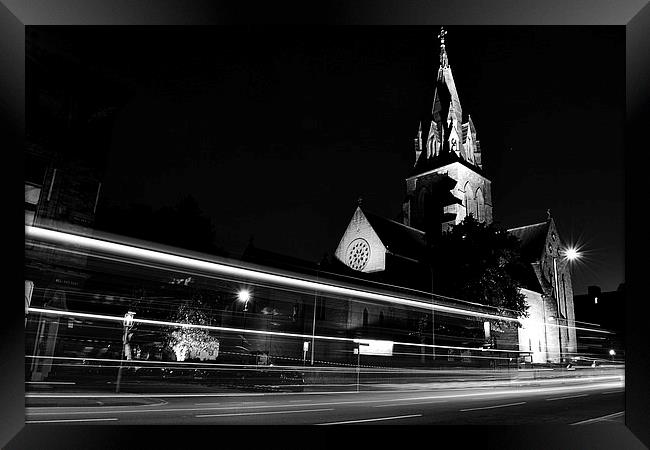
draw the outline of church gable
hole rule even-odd
[[[340,241],[335,253],[335,257],[347,266],[355,270],[367,273],[382,271],[386,269],[386,247],[359,206],[353,216]]]

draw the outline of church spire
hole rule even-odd
[[[438,35],[439,40],[440,38],[440,65],[442,68],[446,68],[449,66],[448,61],[445,44],[445,37],[447,33],[447,31],[443,28],[445,27],[441,27],[441,31]]]

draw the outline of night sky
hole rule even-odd
[[[238,257],[252,236],[258,247],[313,261],[334,252],[360,197],[368,210],[393,219],[399,212],[405,193],[405,176],[414,162],[413,142],[420,119],[428,127],[439,58],[438,27],[285,27],[163,28],[112,28],[50,31],[62,37],[61,45],[91,68],[128,84],[133,93],[117,114],[109,153],[101,201],[126,207],[137,202],[156,208],[173,205],[190,193],[214,223],[216,244]],[[615,290],[624,279],[624,176],[623,143],[625,92],[624,27],[488,27],[448,26],[447,51],[464,114],[473,116],[482,150],[483,166],[493,186],[494,220],[507,228],[543,222],[549,208],[565,242],[582,245],[586,256],[574,269],[574,293],[585,293],[588,285],[599,285],[604,291]]]

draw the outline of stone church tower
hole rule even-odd
[[[403,203],[402,216],[402,224],[424,231],[434,237],[451,226],[457,224],[470,214],[482,222],[492,223],[491,184],[483,172],[480,145],[474,123],[469,115],[464,123],[462,109],[449,62],[445,46],[445,38],[446,30],[442,29],[440,35],[440,65],[436,79],[431,119],[425,144],[423,145],[421,123],[415,141],[415,164],[406,179],[406,197]]]
[[[425,142],[421,123],[415,139],[415,163],[406,179],[406,193],[400,217],[394,220],[379,216],[358,205],[335,251],[337,265],[329,269],[347,275],[433,293],[433,270],[429,263],[434,258],[444,258],[445,255],[433,254],[431,245],[440,235],[470,215],[489,225],[493,220],[491,185],[483,170],[480,142],[473,119],[468,115],[465,121],[445,46],[445,29],[440,32],[440,62],[435,85],[431,118]],[[518,281],[529,308],[529,316],[521,320],[521,327],[515,330],[492,330],[488,322],[484,323],[485,340],[502,349],[516,350],[525,354],[529,363],[568,362],[577,349],[576,341],[572,283],[566,259],[562,257],[563,244],[550,214],[545,222],[508,229],[509,233],[520,241],[523,266],[511,274]],[[368,314],[380,324],[381,305],[368,307]],[[365,322],[359,312],[347,321],[355,326]],[[442,315],[435,321],[449,323],[451,317]],[[435,342],[439,344],[445,339],[439,335]]]

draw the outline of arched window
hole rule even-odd
[[[368,311],[365,307],[363,313],[363,326],[365,329],[368,325]]]
[[[466,216],[472,214],[476,217],[474,206],[474,202],[473,191],[470,183],[467,182],[464,187],[464,201],[466,213]]]
[[[564,313],[565,319],[568,319],[567,303],[566,292],[566,287],[565,276],[563,273],[561,278],[562,280],[563,301],[564,307]],[[567,342],[571,341],[570,340],[570,332],[569,334],[567,329]]]
[[[481,222],[485,221],[485,216],[484,197],[483,193],[481,189],[482,188],[478,188],[476,192],[476,216],[477,220]]]

